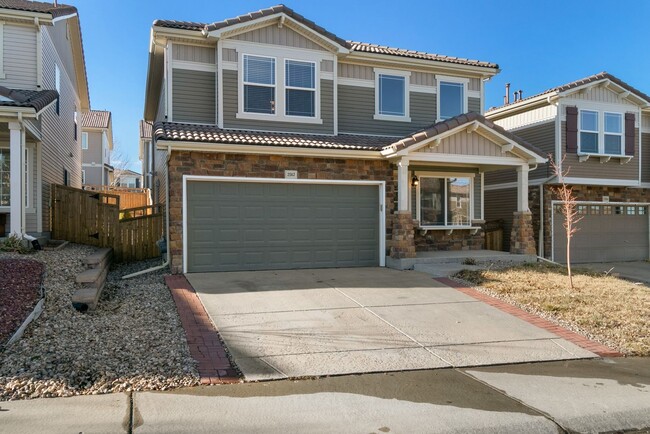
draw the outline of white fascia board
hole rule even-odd
[[[519,112],[523,112],[530,110],[539,106],[553,103],[558,97],[557,92],[553,92],[545,94],[523,101],[514,103],[485,112],[485,117],[488,119],[493,120],[493,118],[501,118],[513,115]]]
[[[206,36],[204,36],[201,30],[197,30],[175,29],[166,27],[154,26],[152,28],[152,37],[172,38],[179,37],[192,40],[206,41]]]
[[[53,23],[51,14],[47,13],[42,13],[16,10],[2,9],[0,12],[0,20],[25,20],[34,23],[34,18],[38,19],[38,23],[45,25]]]
[[[329,158],[372,159],[384,159],[379,151],[368,151],[333,149],[305,148],[294,147],[255,145],[248,145],[194,142],[188,141],[179,141],[157,140],[156,145],[157,149],[162,150],[194,151],[220,153],[251,154],[274,155]]]
[[[374,53],[370,53],[359,51],[351,51],[344,61],[353,63],[356,60],[365,64],[370,61],[379,62],[383,64],[394,63],[394,67],[403,69],[411,66],[420,67],[424,67],[430,72],[435,73],[429,69],[434,68],[441,71],[445,71],[453,76],[459,73],[469,73],[483,77],[491,77],[499,73],[499,69],[469,65],[456,64],[440,61],[412,58],[386,54]]]
[[[78,16],[77,12],[76,13],[70,14],[63,16],[61,16],[57,17],[52,20],[52,23],[55,23],[59,21],[66,20],[70,18]]]

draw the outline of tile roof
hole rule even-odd
[[[87,113],[83,113],[82,118],[82,127],[91,128],[108,128],[110,123],[111,117],[111,111],[100,111],[92,110]]]
[[[141,119],[139,123],[140,133],[140,138],[143,139],[151,139],[152,137],[152,123],[147,121],[142,120]]]
[[[15,89],[11,89],[1,86],[0,87],[0,96],[12,100],[10,101],[0,100],[0,106],[7,107],[12,107],[33,108],[37,113],[58,98],[58,92],[51,90],[36,91]]]
[[[500,106],[490,108],[487,112],[493,111],[505,107],[510,106],[539,97],[543,95],[554,93],[560,93],[594,82],[607,79],[613,82],[631,92],[636,94],[650,103],[650,96],[644,93],[609,73],[605,71],[565,84],[548,89],[540,93]]]
[[[53,2],[44,2],[21,0],[0,0],[0,9],[7,9],[31,12],[40,13],[48,13],[54,18],[61,16],[77,13],[76,7],[64,4],[60,4],[54,6]]]
[[[371,53],[427,60],[497,69],[499,64],[481,61],[404,49],[361,42],[347,41],[330,32],[284,5],[279,5],[210,24],[170,20],[154,20],[154,26],[195,31],[210,31],[225,28],[232,25],[243,23],[279,13],[283,13],[316,32],[327,38],[352,51]]]
[[[347,150],[376,151],[395,141],[396,137],[351,135],[343,134],[332,136],[289,133],[280,133],[238,130],[225,130],[212,125],[205,125],[164,122],[156,122],[153,127],[153,134],[157,140],[186,141],[209,143],[294,147],[305,148],[317,148]]]
[[[480,123],[513,141],[528,150],[544,158],[543,151],[519,137],[507,131],[478,113],[470,112],[437,123],[414,133],[408,135],[403,139],[390,145],[383,147],[385,148],[394,145],[398,151],[405,148],[412,146],[424,140],[429,139],[460,126],[476,121]]]

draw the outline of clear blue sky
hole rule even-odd
[[[599,0],[526,1],[480,0],[457,1],[413,0],[346,0],[307,1],[290,0],[286,5],[342,38],[434,53],[497,62],[502,71],[486,85],[486,107],[501,104],[506,81],[512,83],[513,89],[522,89],[525,96],[605,70],[645,92],[650,94],[650,0],[609,1]],[[114,134],[117,143],[129,156],[133,169],[140,171],[138,159],[138,122],[142,117],[151,23],[156,19],[170,19],[205,22],[217,21],[277,4],[270,0],[175,0],[62,0],[79,8],[84,42],[92,108],[112,111]]]

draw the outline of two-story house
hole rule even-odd
[[[518,176],[519,206],[510,218],[514,221],[513,252],[535,253],[528,201],[528,169],[546,161],[534,146],[482,117],[485,82],[500,71],[497,64],[344,40],[282,5],[222,21],[203,23],[155,20],[151,35],[144,120],[153,123],[153,147],[165,155],[155,161],[165,164],[157,173],[165,176],[172,271],[179,272],[325,267],[402,266],[421,251],[484,248],[484,210],[491,205],[484,200],[484,174],[505,168]]]
[[[632,260],[647,260],[650,256],[649,234],[650,172],[650,97],[609,73],[602,72],[490,110],[485,114],[488,119],[534,144],[559,165],[560,177],[555,175],[548,164],[541,164],[529,174],[530,207],[533,212],[535,233],[538,240],[539,254],[558,262],[566,262],[566,234],[563,227],[564,221],[557,198],[552,189],[562,181],[572,188],[577,200],[576,206],[581,220],[577,225],[579,229],[572,241],[572,262],[600,262]],[[508,172],[494,172],[486,176],[485,199],[495,205],[485,212],[488,219],[505,219],[508,223],[508,216],[516,206],[516,179]]]
[[[50,187],[52,183],[81,187],[81,159],[79,114],[88,111],[90,106],[79,19],[76,8],[67,5],[19,0],[0,1],[0,219],[4,219],[7,232],[21,236],[27,233],[34,235],[48,235],[50,228]]]
[[[114,169],[111,165],[111,153],[113,149],[112,117],[110,111],[104,111],[92,110],[83,114],[82,119],[81,147],[82,151],[82,170],[81,172],[83,185],[112,185],[113,181]]]
[[[115,172],[115,176],[114,185],[117,187],[134,188],[142,188],[142,175],[134,171],[127,169],[117,169]]]

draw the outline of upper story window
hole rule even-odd
[[[611,155],[620,155],[624,153],[623,142],[623,117],[621,113],[606,112],[602,112],[591,110],[580,110],[579,123],[579,149],[581,153],[587,153]]]
[[[81,143],[81,148],[85,150],[89,149],[88,148],[88,133],[86,132],[82,132]]]
[[[253,54],[243,54],[241,62],[240,108],[237,114],[238,118],[249,119],[309,123],[321,123],[319,103],[320,99],[319,90],[319,75],[318,62],[300,59],[291,59],[280,54],[275,57]]]
[[[452,77],[436,76],[437,82],[437,105],[438,120],[446,120],[467,112],[467,87],[469,80],[467,79]]]
[[[296,116],[315,117],[315,112],[316,91],[315,76],[315,63],[292,60],[285,60],[285,96],[286,106],[285,108],[287,116]]]
[[[268,57],[244,55],[244,71],[243,76],[244,105],[243,110],[247,113],[275,114],[276,102],[276,90],[275,59]]]
[[[410,73],[401,71],[384,70],[375,68],[375,119],[384,120],[403,121],[410,122],[409,111],[409,88],[408,88]]]

